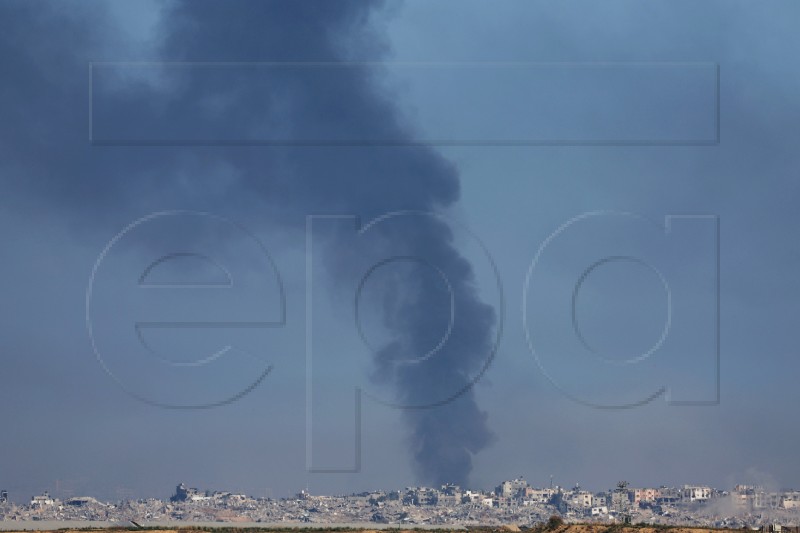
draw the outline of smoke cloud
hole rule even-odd
[[[459,182],[456,169],[432,148],[423,146],[124,146],[92,148],[87,141],[87,82],[89,61],[142,60],[118,28],[107,3],[10,1],[0,4],[0,55],[6,72],[0,131],[0,167],[7,187],[32,209],[56,210],[80,230],[92,229],[120,216],[177,207],[214,210],[219,205],[271,223],[301,227],[305,214],[343,212],[367,220],[396,210],[442,211],[459,199]],[[405,255],[434,261],[446,272],[456,317],[447,342],[432,356],[412,365],[405,363],[434,346],[442,333],[441,324],[428,318],[448,314],[450,302],[446,289],[420,266],[403,270],[383,286],[382,320],[393,340],[377,351],[373,362],[374,378],[393,391],[398,405],[424,406],[404,410],[413,458],[420,481],[467,483],[474,456],[492,441],[492,434],[470,386],[490,355],[496,313],[477,296],[472,267],[455,246],[453,231],[444,221],[427,222],[377,230],[381,238]],[[155,40],[146,44],[155,56],[143,59],[176,62],[347,61],[360,58],[379,60],[387,45],[369,27],[370,16],[384,4],[362,0],[237,0],[233,2],[194,0],[159,4],[162,10]],[[170,86],[177,104],[166,108],[154,105],[164,87],[132,78],[120,91],[127,100],[138,102],[122,119],[127,127],[161,137],[165,132],[147,132],[147,123],[179,124],[181,131],[204,130],[219,124],[219,115],[197,113],[179,102],[222,102],[223,122],[239,131],[258,131],[269,117],[282,116],[284,123],[357,140],[368,130],[380,138],[413,140],[395,105],[376,90],[371,68],[354,66],[333,85],[312,86],[291,70],[274,76],[268,82],[243,84],[236,77],[203,84],[191,68],[181,72]],[[344,250],[327,259],[334,277],[354,263]],[[340,109],[359,110],[343,116]]]

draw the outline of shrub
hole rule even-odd
[[[546,526],[546,530],[553,531],[563,526],[564,522],[560,516],[556,515],[552,515],[548,520]]]

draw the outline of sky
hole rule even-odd
[[[7,0],[0,5],[0,267],[0,398],[5,412],[0,484],[18,502],[47,489],[56,496],[167,497],[177,484],[277,497],[301,490],[330,494],[455,482],[478,489],[521,475],[531,483],[606,489],[623,478],[633,486],[758,483],[773,487],[800,487],[796,415],[798,264],[797,230],[800,40],[793,28],[800,7],[789,1],[464,1],[236,0],[231,2]]]

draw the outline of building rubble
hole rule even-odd
[[[685,485],[681,487],[633,488],[623,481],[607,491],[593,492],[577,486],[570,489],[554,486],[543,488],[531,487],[522,477],[502,482],[492,491],[466,490],[454,485],[445,485],[439,488],[409,487],[402,490],[369,492],[338,496],[311,495],[305,490],[290,498],[254,498],[243,494],[215,491],[202,491],[179,484],[170,500],[150,498],[104,502],[88,496],[59,499],[46,493],[32,497],[29,503],[20,506],[10,501],[5,491],[0,492],[0,521],[89,521],[146,523],[159,521],[339,524],[371,523],[404,526],[455,526],[515,524],[527,526],[543,522],[553,515],[559,515],[567,522],[634,523],[736,528],[773,526],[778,524],[788,527],[800,525],[800,490],[769,491],[757,486],[736,485],[732,491],[723,491],[706,486]]]

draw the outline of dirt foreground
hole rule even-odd
[[[696,528],[676,526],[625,526],[617,524],[564,524],[551,529],[544,524],[537,527],[521,528],[513,524],[501,526],[466,526],[462,528],[451,528],[438,530],[434,528],[416,529],[384,528],[380,530],[360,529],[333,526],[329,528],[316,526],[317,527],[255,528],[229,527],[222,524],[218,527],[192,527],[171,529],[141,528],[121,528],[117,527],[90,529],[68,529],[49,530],[55,533],[76,533],[131,532],[140,531],[144,533],[326,533],[330,532],[341,533],[423,533],[464,531],[470,533],[515,533],[519,532],[540,533],[719,533],[727,531],[741,533],[743,530],[704,528]],[[22,533],[27,530],[9,530],[2,533]]]

